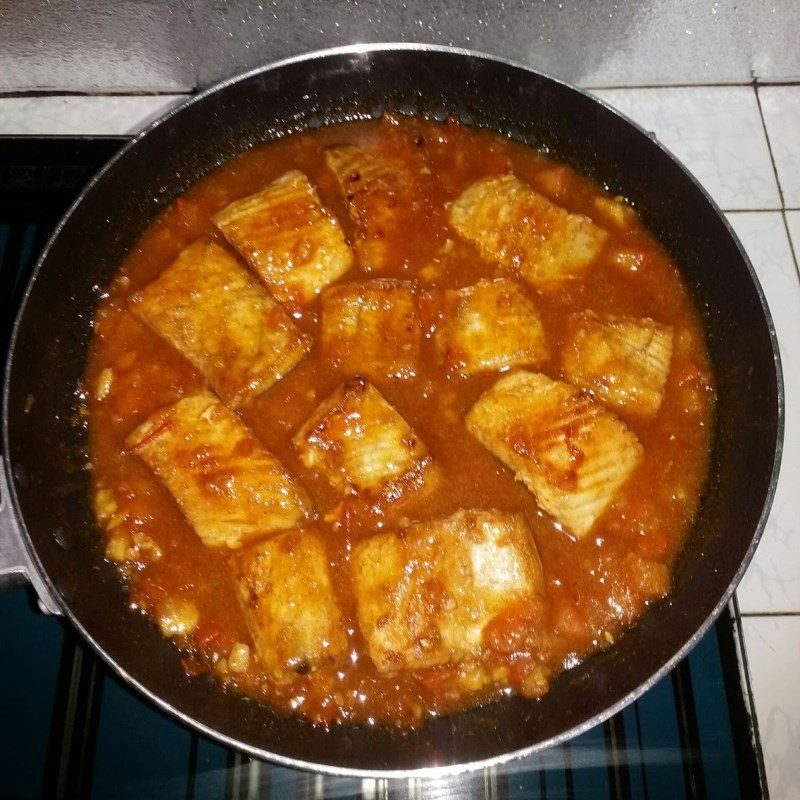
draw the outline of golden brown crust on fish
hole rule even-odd
[[[130,299],[131,311],[180,352],[200,371],[223,400],[231,407],[237,407],[264,391],[289,372],[307,355],[310,349],[310,337],[300,332],[286,313],[250,275],[234,256],[216,244],[200,241],[182,251],[176,260],[153,281]]]
[[[582,274],[596,257],[604,245],[607,234],[587,217],[570,213],[556,205],[511,174],[488,176],[467,187],[451,205],[449,211],[449,222],[459,234],[476,245],[484,258],[518,274],[534,285]]]
[[[336,218],[322,206],[316,190],[302,172],[294,169],[284,174],[259,192],[231,203],[215,215],[213,220],[229,241],[259,275],[275,298],[291,305],[306,305],[327,285],[338,279],[352,267],[353,255]]]
[[[548,358],[549,352],[542,323],[535,306],[526,296],[522,288],[514,279],[501,278],[494,280],[484,280],[463,289],[429,293],[435,303],[438,298],[442,305],[442,318],[435,331],[434,338],[437,354],[445,369],[467,375],[489,370],[505,370],[511,367],[540,364]]]
[[[343,284],[326,290],[322,298],[322,346],[325,353],[338,368],[351,374],[361,372],[375,379],[388,378],[414,378],[418,367],[422,330],[417,313],[413,285],[405,280],[379,279],[364,282]]]
[[[377,497],[389,503],[398,501],[411,492],[433,489],[439,479],[439,471],[425,445],[394,407],[363,377],[355,377],[341,386],[319,406],[292,440],[304,465],[323,474],[331,484],[345,495]]]
[[[154,414],[127,437],[125,445],[145,462],[168,489],[204,544],[208,546],[236,548],[251,539],[295,526],[313,515],[311,501],[306,491],[286,470],[280,461],[269,452],[239,417],[209,392],[201,392],[184,398]]]
[[[413,202],[414,180],[408,169],[400,163],[370,150],[352,145],[344,145],[328,148],[325,152],[326,163],[336,178],[355,228],[355,249],[363,269],[369,272],[385,270],[390,264],[391,254],[388,242],[402,227],[407,213]]]
[[[590,391],[600,399],[617,409],[644,416],[654,416],[660,408],[670,367],[673,335],[671,326],[662,325],[649,318],[638,318],[596,314],[592,312],[584,312],[570,316],[568,323],[569,332],[561,352],[563,374],[570,382]]]
[[[595,401],[571,385],[537,373],[519,371],[498,380],[475,404],[466,416],[466,427],[485,447],[514,471],[535,496],[539,505],[575,536],[583,538],[617,494],[640,460],[642,448],[635,436],[624,424]]]
[[[292,530],[253,545],[230,559],[237,584],[237,593],[260,660],[272,678],[282,683],[309,672],[322,665],[336,663],[347,650],[347,640],[338,603],[331,583],[330,570],[323,542],[314,533]]]
[[[409,526],[398,534],[391,533],[374,536],[356,548],[351,564],[361,630],[367,642],[369,655],[381,673],[392,673],[405,668],[414,669],[479,660],[482,654],[482,634],[490,620],[517,601],[543,591],[542,567],[525,515],[486,510],[462,510],[448,517],[429,520]]]

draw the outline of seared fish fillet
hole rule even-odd
[[[535,496],[539,505],[575,536],[583,537],[614,498],[639,461],[643,450],[635,435],[620,421],[596,402],[568,383],[553,380],[542,374],[521,371],[502,378],[479,399],[467,415],[466,424],[469,431],[498,458],[513,470]]]
[[[572,383],[591,391],[608,404],[622,410],[646,416],[655,416],[661,405],[671,362],[673,333],[671,326],[662,325],[651,319],[614,316],[585,312],[572,315],[569,320],[569,332],[561,353],[562,365],[565,377]]]
[[[526,296],[519,284],[515,280],[501,278],[494,280],[482,280],[472,286],[459,290],[444,291],[443,320],[435,332],[435,344],[439,360],[447,370],[468,374],[489,370],[504,370],[514,366],[537,365],[548,358],[549,353],[542,324],[535,306]]]
[[[310,302],[324,287],[339,278],[352,266],[353,256],[338,222],[322,205],[315,189],[302,172],[294,170],[284,174],[260,192],[231,203],[214,216],[213,221],[262,279],[274,297],[283,302],[299,306]]]
[[[399,534],[389,533],[372,537],[356,548],[351,565],[357,602],[358,620],[371,657],[380,673],[391,673],[404,668],[423,668],[481,658],[483,629],[497,614],[519,599],[543,591],[542,567],[525,515],[464,509],[450,516],[411,525]]]
[[[300,332],[285,312],[248,273],[235,257],[216,244],[200,241],[187,248],[160,276],[131,298],[130,307],[135,314],[177,349],[202,373],[222,399],[231,407],[236,407],[258,395],[293,369],[310,352],[310,338]]]
[[[337,367],[349,373],[365,373],[374,378],[411,378],[415,376],[418,363],[422,331],[416,308],[413,286],[409,282],[389,279],[380,279],[358,283],[348,283],[327,289],[322,296],[322,346],[325,353]]]
[[[342,494],[379,496],[390,503],[413,491],[432,488],[439,480],[438,469],[424,444],[394,407],[363,377],[355,377],[341,386],[315,410],[312,416],[293,438],[293,443],[306,467],[320,471]]]
[[[570,213],[556,205],[511,174],[488,176],[469,186],[450,206],[449,219],[452,226],[462,237],[474,243],[485,258],[517,273],[534,285],[582,274],[600,251],[607,237],[607,233],[583,215]]]
[[[305,489],[289,475],[281,462],[270,453],[235,413],[231,411],[209,392],[201,392],[184,398],[158,411],[131,433],[125,441],[128,448],[142,458],[170,492],[204,544],[211,547],[237,548],[250,539],[295,526],[312,515],[311,501]]]
[[[328,148],[325,152],[326,163],[335,176],[355,227],[356,237],[354,246],[362,267],[367,272],[380,271],[389,266],[390,258],[389,238],[402,232],[404,212],[411,205],[413,198],[413,177],[405,166],[373,151],[351,145]]]
[[[275,680],[282,682],[339,659],[347,650],[347,641],[338,604],[332,586],[328,561],[322,541],[312,533],[292,530],[253,545],[235,555],[231,562],[237,584],[238,595],[260,661]]]

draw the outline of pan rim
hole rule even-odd
[[[501,765],[564,742],[601,723],[641,696],[687,655],[714,622],[729,601],[751,561],[766,526],[777,486],[783,450],[785,423],[785,390],[779,346],[773,318],[757,275],[747,254],[727,219],[706,190],[678,159],[648,131],[598,97],[567,82],[514,60],[464,48],[411,42],[364,43],[321,49],[270,62],[224,79],[191,96],[148,125],[128,142],[96,173],[63,215],[45,244],[25,288],[11,333],[3,378],[2,408],[3,462],[9,488],[7,501],[25,547],[35,568],[66,618],[116,675],[162,710],[198,731],[240,751],[286,767],[330,775],[369,778],[441,778]],[[685,179],[690,181],[721,220],[737,249],[757,295],[772,347],[776,380],[777,418],[775,455],[763,507],[750,544],[730,583],[703,622],[691,637],[644,682],[598,714],[552,737],[528,746],[487,758],[462,763],[394,770],[349,768],[288,757],[245,743],[203,724],[166,701],[130,674],[104,650],[77,618],[46,572],[25,526],[13,479],[10,454],[9,402],[12,368],[18,337],[29,299],[44,263],[53,245],[79,205],[111,168],[144,137],[190,106],[232,85],[291,65],[344,55],[367,55],[385,51],[439,52],[503,65],[544,79],[587,98],[620,118],[637,131],[651,140],[681,171]]]

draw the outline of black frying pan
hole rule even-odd
[[[450,771],[498,762],[565,739],[605,719],[641,694],[686,654],[723,608],[752,556],[765,522],[775,487],[783,433],[783,391],[775,333],[765,301],[748,259],[718,209],[687,171],[643,130],[590,96],[523,67],[469,52],[423,46],[380,45],[339,49],[289,60],[247,73],[200,94],[141,134],[101,171],[64,218],[44,252],[26,292],[10,348],[3,399],[4,477],[8,485],[0,517],[0,568],[9,576],[26,574],[52,609],[65,615],[115,671],[162,708],[209,735],[261,757],[296,767],[369,776]],[[245,149],[286,134],[339,121],[377,115],[386,108],[440,118],[449,113],[544,148],[630,200],[680,264],[702,314],[718,381],[719,401],[709,488],[692,534],[676,570],[672,595],[651,610],[609,650],[562,674],[541,701],[512,698],[435,721],[410,734],[381,728],[341,727],[327,732],[222,690],[211,678],[186,678],[177,651],[143,616],[130,611],[114,570],[102,560],[101,533],[91,518],[85,462],[85,429],[76,422],[76,385],[81,375],[98,291],[110,278],[128,250],[164,207],[198,178]]]

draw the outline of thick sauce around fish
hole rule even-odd
[[[381,120],[334,126],[254,148],[202,178],[146,231],[119,269],[96,316],[93,342],[85,373],[95,509],[106,536],[107,557],[118,564],[132,600],[185,650],[184,665],[190,676],[208,672],[231,687],[287,712],[325,723],[348,721],[415,726],[430,713],[446,713],[512,690],[538,697],[555,674],[614,642],[652,603],[669,591],[671,566],[691,527],[706,477],[714,402],[713,380],[697,313],[675,263],[628,207],[570,168],[496,134],[466,128],[453,119],[441,124],[390,116]],[[331,286],[376,279],[410,280],[423,334],[414,369],[389,376],[367,362],[385,357],[380,348],[365,348],[360,366],[321,346],[321,297],[301,302],[289,293],[277,298],[310,344],[310,352],[268,390],[239,404],[234,411],[307,492],[316,517],[303,526],[321,539],[342,621],[344,657],[277,678],[260,659],[237,592],[232,564],[239,556],[232,548],[205,546],[170,492],[125,439],[155,412],[181,398],[210,388],[206,378],[179,352],[131,311],[130,300],[197,240],[212,241],[244,263],[211,219],[232,201],[253,194],[291,170],[300,170],[317,190],[322,205],[338,220],[350,244],[356,243],[357,198],[346,196],[325,159],[325,148],[343,144],[359,146],[408,166],[416,182],[387,198],[380,209],[401,207],[381,221],[380,235],[354,248],[354,263]],[[672,332],[672,350],[663,397],[655,414],[634,413],[587,385],[581,393],[622,422],[642,447],[636,466],[586,533],[580,536],[542,509],[532,491],[465,426],[465,417],[481,396],[514,369],[488,369],[467,374],[449,367],[435,339],[447,309],[440,289],[458,289],[500,277],[513,278],[539,314],[545,344],[538,365],[520,368],[564,381],[582,371],[570,366],[572,313],[650,319]],[[463,508],[523,513],[542,563],[542,590],[507,606],[483,628],[478,660],[380,672],[370,655],[358,617],[353,579],[354,552],[371,537],[454,514]],[[319,470],[304,465],[293,440],[321,403],[354,374],[365,376],[406,421],[438,467],[438,481],[428,490],[407,494],[397,508],[343,493]],[[599,253],[578,277],[535,284],[520,274],[512,252],[503,265],[455,230],[447,213],[455,199],[479,178],[511,174],[568,212],[585,215],[608,234]],[[428,614],[447,615],[453,598],[431,581]],[[383,266],[368,273],[362,268],[378,247]],[[584,453],[572,453],[578,469]],[[521,458],[531,454],[511,443]],[[210,481],[208,492],[225,491]]]

